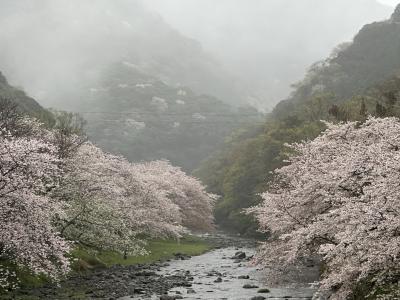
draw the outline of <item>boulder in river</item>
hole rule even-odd
[[[176,260],[186,260],[192,258],[190,257],[192,256],[181,253],[175,253],[173,254]]]
[[[246,257],[246,253],[241,251],[237,251],[239,252],[236,252],[234,256],[231,258],[237,260],[241,259],[245,259]]]
[[[141,288],[134,288],[134,291],[132,291],[136,294],[145,294],[145,290]]]
[[[243,285],[243,288],[246,289],[251,289],[260,288],[256,285],[248,284]]]
[[[267,297],[259,296],[254,296],[256,297],[252,297],[251,300],[265,300],[266,298]]]
[[[162,295],[161,297],[160,295],[160,300],[170,300],[183,299],[183,297],[179,295],[172,296],[168,295]]]

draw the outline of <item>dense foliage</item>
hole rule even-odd
[[[258,194],[265,190],[266,181],[272,178],[271,173],[274,169],[281,166],[284,155],[283,144],[315,136],[319,133],[321,125],[317,123],[301,123],[295,119],[278,122],[269,122],[261,128],[253,128],[240,133],[224,147],[224,151],[214,158],[206,162],[201,169],[195,172],[207,185],[212,192],[221,195],[221,200],[217,202],[215,214],[216,222],[226,230],[245,234],[254,235],[257,229],[257,225],[252,218],[243,214],[243,209],[256,204],[260,201]]]
[[[198,180],[187,175],[178,168],[172,167],[167,161],[144,164],[132,164],[122,157],[106,153],[86,140],[82,133],[82,120],[71,113],[54,112],[52,128],[47,128],[41,123],[24,115],[12,101],[1,99],[0,104],[0,259],[0,290],[15,288],[15,274],[6,268],[12,263],[27,268],[35,274],[44,274],[54,279],[58,279],[69,271],[69,252],[77,244],[88,246],[95,250],[112,250],[125,255],[132,254],[144,254],[143,244],[150,238],[179,237],[187,230],[211,230],[213,226],[212,210],[215,196],[208,194]]]
[[[0,258],[6,257],[18,263],[26,266],[36,273],[44,272],[50,276],[56,278],[68,270],[68,261],[64,255],[69,249],[68,243],[60,237],[58,232],[52,224],[52,219],[63,214],[60,204],[51,200],[51,191],[58,186],[62,171],[59,166],[60,161],[57,156],[57,149],[43,137],[34,135],[14,135],[3,127],[0,132]],[[28,119],[22,119],[15,122],[15,125],[25,128],[39,125]]]
[[[262,200],[258,194],[263,191],[273,177],[270,172],[284,165],[285,151],[284,144],[315,138],[325,127],[319,120],[326,120],[331,122],[365,120],[368,114],[380,117],[399,116],[400,82],[398,75],[400,68],[398,39],[393,38],[400,30],[399,24],[396,20],[398,10],[390,20],[365,26],[355,38],[353,43],[339,46],[328,59],[311,67],[304,80],[294,86],[295,90],[289,99],[281,102],[267,118],[265,125],[243,130],[231,137],[217,154],[210,158],[195,172],[212,191],[222,196],[216,207],[216,221],[227,229],[244,233],[254,234],[257,227],[251,217],[243,215],[242,210],[258,203]]]
[[[289,99],[281,102],[270,115],[264,127],[245,131],[234,137],[219,154],[209,160],[196,172],[213,190],[223,196],[216,206],[216,220],[227,228],[245,233],[255,226],[240,213],[244,207],[255,206],[251,211],[256,213],[258,223],[263,234],[270,237],[261,249],[258,260],[276,275],[276,271],[287,271],[289,266],[307,262],[307,258],[321,257],[323,275],[319,292],[329,294],[332,299],[398,299],[399,260],[399,228],[397,174],[399,121],[390,116],[400,117],[400,81],[399,47],[397,38],[399,31],[400,5],[390,20],[366,26],[355,39],[353,43],[339,46],[328,60],[312,66],[304,80],[295,86],[295,90]],[[231,192],[236,183],[241,183],[247,187],[242,195],[239,189]],[[328,130],[314,140],[313,139],[328,126]],[[259,196],[264,189],[269,192]],[[326,123],[319,120],[331,121]]]
[[[27,114],[36,118],[37,118],[46,123],[50,123],[54,121],[50,113],[44,109],[32,98],[26,95],[26,93],[22,90],[12,86],[9,84],[5,76],[0,72],[0,98],[5,99],[12,99],[14,103],[18,104],[18,110],[22,111]],[[1,104],[5,103],[0,103]]]
[[[363,123],[352,122],[338,125],[328,124],[328,130],[313,141],[292,144],[290,148],[295,154],[291,155],[287,165],[275,171],[275,180],[270,185],[268,192],[263,194],[263,204],[249,210],[257,215],[262,230],[271,234],[271,238],[261,248],[258,259],[269,268],[277,268],[284,270],[287,265],[293,264],[313,254],[320,254],[325,265],[320,289],[334,293],[329,299],[347,299],[352,293],[354,287],[366,278],[375,282],[382,282],[390,272],[399,272],[400,244],[400,225],[399,177],[400,147],[399,143],[400,123],[398,119],[392,118],[378,119],[370,118]]]

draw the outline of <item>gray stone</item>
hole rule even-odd
[[[251,289],[260,288],[258,286],[250,284],[247,284],[243,285],[243,288],[246,289]]]

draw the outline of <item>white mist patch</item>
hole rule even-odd
[[[194,113],[192,116],[192,118],[196,120],[200,120],[203,121],[207,119],[206,117],[199,113]]]
[[[129,118],[127,120],[126,118],[124,122],[126,127],[132,128],[137,130],[141,130],[145,128],[146,126],[145,122],[136,121],[135,119]]]
[[[151,104],[155,106],[160,110],[164,111],[168,109],[168,104],[166,100],[166,99],[154,96],[151,101]]]
[[[135,85],[137,89],[138,88],[144,89],[150,87],[151,87],[154,85],[150,83],[139,83]]]
[[[103,93],[108,91],[108,88],[100,87],[91,87],[93,88],[89,88],[89,92],[93,94],[99,93]]]
[[[187,94],[188,93],[184,90],[180,89],[179,91],[178,89],[177,95],[180,96],[186,96]]]
[[[127,67],[134,69],[139,69],[139,66],[131,62],[127,61],[123,61],[122,64]]]

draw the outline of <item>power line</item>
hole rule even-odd
[[[175,123],[184,124],[197,124],[201,125],[214,124],[265,124],[265,122],[261,121],[250,121],[252,120],[246,121],[206,121],[208,120],[200,121],[191,121],[163,120],[159,120],[157,121],[146,121],[148,122],[142,121],[136,121],[139,123],[145,123],[147,126],[149,123],[153,124],[157,124],[164,123],[171,124]],[[117,123],[121,123],[124,121],[120,120],[103,119],[99,119],[95,121],[102,122],[106,122],[113,123],[111,122]]]
[[[188,116],[193,117],[193,115],[198,115],[208,117],[206,116],[213,117],[211,116],[224,117],[241,117],[246,116],[250,117],[252,116],[257,117],[261,117],[265,116],[265,115],[261,113],[255,114],[257,113],[250,113],[246,114],[242,113],[202,113],[198,112],[188,113],[171,113],[149,112],[141,112],[137,111],[123,112],[101,111],[83,111],[75,112],[69,111],[70,113],[85,114],[90,114],[119,115],[143,115],[166,116]]]
[[[179,123],[179,125],[205,125],[214,124],[218,125],[223,124],[239,124],[243,125],[258,124],[265,124],[265,120],[260,120],[264,115],[260,113],[257,114],[253,113],[198,113],[199,112],[191,113],[186,112],[184,113],[170,113],[134,111],[126,112],[104,111],[82,111],[76,112],[68,111],[71,113],[75,113],[85,115],[99,115],[88,121],[91,123],[105,122],[106,123],[121,123],[125,121],[121,119],[109,119],[101,118],[102,115],[115,116],[138,116],[136,117],[152,116],[158,119],[154,120],[134,120],[139,123],[143,123],[148,126],[160,124],[174,125],[174,123]],[[223,120],[207,119],[212,117],[234,118],[238,118],[240,119]],[[184,117],[192,119],[180,120],[169,119],[165,117]],[[239,117],[259,117],[256,119],[252,119],[244,120]],[[193,120],[196,119],[196,114],[198,119],[204,117],[204,119]]]

